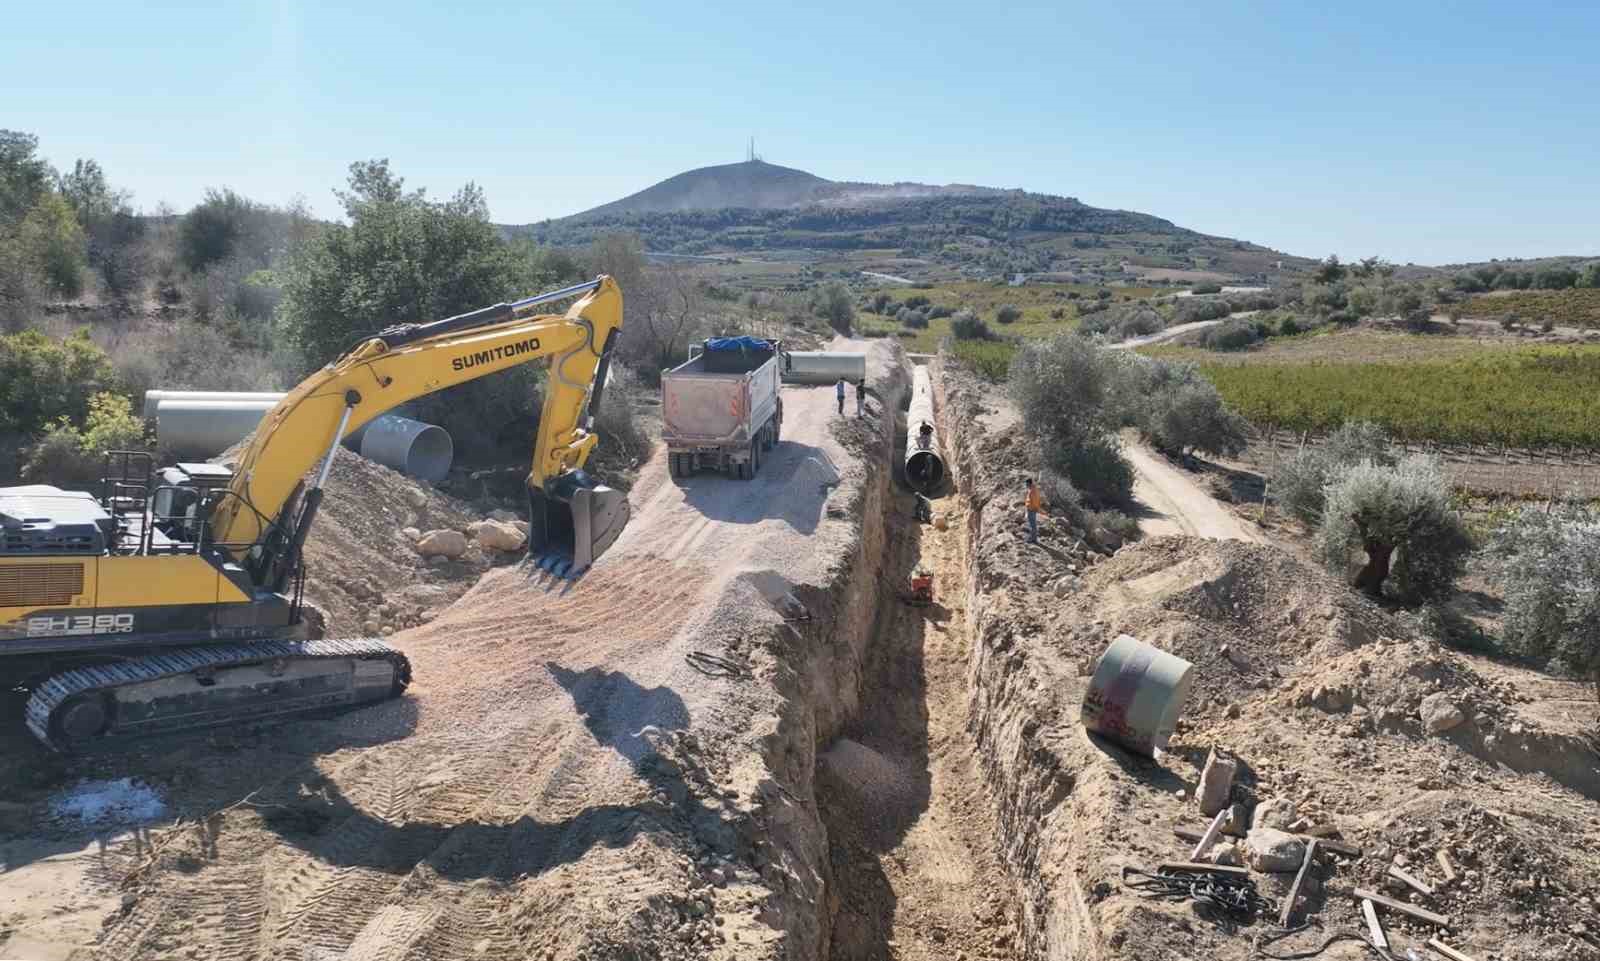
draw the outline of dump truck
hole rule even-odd
[[[779,441],[783,412],[780,391],[781,342],[751,337],[721,337],[691,345],[688,361],[662,373],[663,442],[667,445],[669,472],[674,477],[687,477],[701,470],[715,470],[745,481],[755,476],[764,453],[773,449]]]

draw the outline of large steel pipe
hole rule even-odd
[[[389,414],[375,419],[366,426],[362,435],[359,449],[362,456],[412,476],[432,482],[442,480],[447,475],[453,459],[453,442],[448,432],[437,426]]]
[[[853,384],[861,384],[866,378],[866,355],[861,353],[791,351],[785,353],[783,362],[780,368],[782,380],[792,383],[815,384],[832,384],[842,378]]]
[[[180,453],[210,456],[220,453],[252,432],[265,414],[276,406],[278,400],[203,400],[163,399],[158,402],[155,413],[159,441],[163,446]]]
[[[912,390],[907,418],[907,441],[904,467],[907,480],[914,488],[925,493],[931,493],[938,489],[944,480],[945,467],[938,448],[931,381],[927,366],[914,366]]]
[[[252,432],[266,414],[286,395],[278,392],[218,392],[147,390],[146,409],[157,421],[159,439],[165,447],[187,454],[210,456],[222,452]],[[453,440],[441,427],[390,414],[383,414],[346,438],[346,445],[363,456],[410,475],[434,482],[445,478],[453,460]]]
[[[262,391],[258,392],[231,392],[153,389],[145,391],[143,409],[143,418],[148,421],[157,417],[159,403],[164,400],[213,401],[278,401],[287,395],[283,392]]]

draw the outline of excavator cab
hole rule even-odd
[[[529,487],[530,509],[529,556],[541,569],[559,577],[574,578],[584,571],[611,546],[621,533],[631,515],[627,494],[599,483],[581,469],[573,469],[551,478],[543,488]]]

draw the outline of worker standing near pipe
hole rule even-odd
[[[845,412],[844,409],[846,392],[845,379],[841,376],[837,381],[835,387],[839,415],[843,417]]]
[[[1028,478],[1024,501],[1028,531],[1028,542],[1034,544],[1038,544],[1038,514],[1042,507],[1042,501],[1040,492],[1033,478]]]

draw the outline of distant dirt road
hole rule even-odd
[[[1263,538],[1252,531],[1215,499],[1162,457],[1137,444],[1128,444],[1123,451],[1135,468],[1134,496],[1148,511],[1139,518],[1140,529],[1148,536],[1175,535],[1182,534],[1208,538],[1263,542]]]

